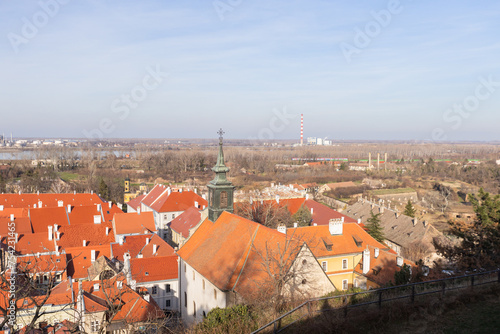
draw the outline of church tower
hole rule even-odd
[[[208,187],[209,198],[208,201],[208,218],[213,222],[215,222],[223,211],[227,211],[233,213],[234,209],[233,204],[233,199],[234,187],[231,182],[227,179],[226,174],[229,170],[229,168],[225,166],[223,151],[223,136],[224,133],[221,128],[218,132],[219,136],[219,147],[216,165],[212,169],[216,174],[213,180],[209,182]]]

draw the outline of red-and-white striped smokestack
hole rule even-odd
[[[300,145],[303,145],[303,114],[301,114],[301,126],[300,141]]]

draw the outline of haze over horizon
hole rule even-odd
[[[217,138],[216,129],[224,128],[227,138],[299,139],[300,114],[304,114],[304,136],[325,137],[334,140],[402,140],[499,141],[500,107],[500,3],[477,1],[470,3],[418,1],[293,1],[231,0],[174,2],[98,1],[43,0],[3,2],[0,11],[0,61],[2,106],[0,132],[18,137],[81,137],[102,134],[104,138]]]

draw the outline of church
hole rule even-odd
[[[234,187],[227,177],[229,170],[224,161],[222,129],[220,132],[217,162],[212,169],[216,177],[208,184],[208,216],[194,233],[178,251],[179,258],[180,292],[180,311],[183,321],[190,324],[202,321],[211,309],[228,307],[241,303],[249,303],[260,300],[268,300],[272,302],[282,299],[298,299],[320,297],[336,289],[307,245],[286,234],[233,214],[234,206]],[[277,291],[277,279],[281,280],[283,288]]]

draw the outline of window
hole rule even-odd
[[[165,302],[165,306],[166,308],[171,307],[171,300],[169,299],[168,298]]]
[[[175,217],[175,214],[172,214],[172,219],[176,218]]]
[[[303,266],[304,265],[308,262],[307,261],[305,258],[302,262]]]
[[[220,207],[222,208],[226,208],[228,205],[228,195],[226,191],[222,191],[220,195]]]
[[[184,295],[184,303],[186,309],[187,307],[187,292],[185,292]]]
[[[99,321],[91,321],[91,330],[92,332],[96,332],[99,331]]]
[[[322,267],[325,272],[327,271],[327,262],[326,261],[322,261]]]
[[[349,280],[345,279],[343,280],[342,281],[342,289],[344,290],[348,290],[348,281]]]
[[[163,216],[164,220],[165,220],[169,219],[167,218],[167,214],[164,214]]]
[[[359,287],[359,284],[358,279],[354,279],[354,287],[357,288]]]
[[[214,299],[217,299],[217,292],[215,288],[214,291]]]
[[[193,300],[193,310],[194,308],[193,313],[194,317],[196,318],[196,304]]]
[[[157,286],[153,286],[151,290],[153,295],[156,295],[157,293]]]
[[[166,293],[170,293],[171,292],[171,288],[170,284],[166,284],[165,287],[165,289]]]
[[[203,278],[202,283],[203,290],[205,290],[205,282]]]
[[[348,259],[343,259],[342,262],[342,269],[348,269]]]
[[[303,279],[301,283],[304,285],[308,282],[307,281],[306,279]]]

